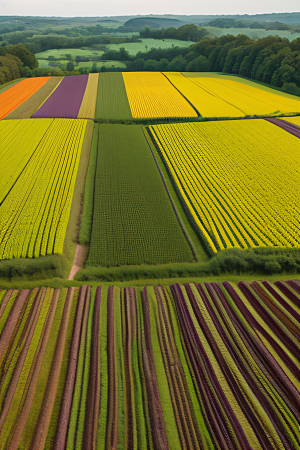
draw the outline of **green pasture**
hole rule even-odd
[[[109,44],[105,46],[110,50],[114,50],[118,51],[121,47],[128,51],[130,55],[134,56],[139,52],[147,52],[153,48],[158,49],[165,49],[172,48],[172,46],[177,47],[188,47],[193,43],[189,41],[182,41],[174,39],[165,39],[163,40],[151,39],[152,38],[146,39],[141,39],[142,43],[131,43],[113,44]]]
[[[144,52],[148,51],[152,48],[158,48],[165,49],[173,47],[188,47],[193,43],[189,41],[182,41],[174,39],[166,39],[162,40],[152,39],[141,39],[142,42],[133,43],[109,44],[104,46],[109,50],[114,50],[118,51],[121,47],[128,51],[130,55],[135,56],[139,51]],[[38,53],[34,54],[38,60],[47,60],[49,56],[62,60],[67,60],[66,54],[70,55],[75,60],[76,56],[83,56],[92,58],[101,56],[104,52],[102,50],[98,50],[91,48],[76,49],[68,48],[63,49],[53,49]]]
[[[49,56],[60,59],[64,59],[65,60],[67,59],[66,54],[71,55],[72,59],[76,60],[75,59],[76,56],[91,57],[97,57],[101,56],[104,52],[100,50],[97,50],[92,48],[76,49],[69,48],[66,48],[62,49],[51,49],[43,52],[37,53],[35,55],[38,60],[43,60],[48,59]]]
[[[206,30],[217,37],[229,34],[235,36],[242,34],[249,36],[252,39],[258,39],[263,38],[269,36],[278,36],[282,38],[286,38],[290,41],[300,37],[300,33],[297,33],[286,30],[266,30],[262,29],[242,28],[221,28],[205,26]]]
[[[104,66],[104,67],[109,68],[114,68],[112,67],[119,68],[126,68],[126,64],[122,62],[118,61],[110,60],[112,61],[96,61],[96,67],[99,69]],[[95,63],[95,61],[89,61],[87,62],[79,62],[76,66],[75,64],[75,69],[83,67],[84,68],[92,69],[92,68]]]

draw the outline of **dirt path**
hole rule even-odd
[[[80,270],[84,268],[84,264],[87,258],[89,250],[89,246],[83,246],[79,244],[76,245],[76,250],[74,259],[73,263],[68,280],[73,280],[76,273]]]

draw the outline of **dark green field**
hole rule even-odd
[[[118,72],[114,73],[100,73],[99,76],[97,99],[95,115],[95,120],[99,119],[122,120],[131,119],[132,116],[124,84],[122,73]]]
[[[95,185],[94,202],[94,210],[90,251],[87,266],[109,266],[162,263],[192,261],[192,253],[177,220],[142,130],[139,126],[112,125],[100,124],[99,129],[98,154]]]

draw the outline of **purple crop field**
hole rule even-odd
[[[70,76],[64,77],[58,87],[42,106],[31,116],[34,118],[77,118],[85,91],[88,79],[88,75],[76,75],[74,76]]]

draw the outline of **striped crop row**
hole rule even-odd
[[[26,119],[19,121],[0,121],[0,154],[4,162],[4,169],[0,184],[1,188],[0,207],[0,259],[23,258],[27,257],[31,258],[49,254],[62,254],[65,236],[67,228],[83,140],[87,121],[83,120],[59,119],[47,119],[35,120]]]
[[[285,96],[275,91],[267,90],[260,86],[254,83],[249,83],[237,77],[224,76],[197,76],[197,73],[187,73],[186,77],[181,74],[166,74],[171,81],[194,105],[194,99],[197,103],[200,114],[204,117],[230,117],[250,115],[276,115],[284,113],[300,113],[300,102],[297,97]],[[188,85],[193,83],[193,89]],[[201,106],[201,97],[203,101]]]
[[[197,117],[197,113],[174,87],[162,73],[158,72],[124,72],[123,76],[133,119],[134,118],[157,117]]]
[[[300,335],[300,281],[275,282],[176,284],[169,287],[145,287],[142,291],[132,288],[83,286],[79,288],[18,290],[0,291],[0,449],[18,450],[65,449],[90,449],[239,450],[299,449],[298,430],[300,376],[298,343]]]
[[[94,119],[95,113],[99,74],[84,75],[61,77],[47,77],[29,78],[21,81],[4,92],[0,95],[0,119],[7,118],[7,119],[40,118],[73,118]]]
[[[42,77],[38,78],[30,78],[23,80],[4,92],[0,94],[0,119],[2,119],[23,103],[28,99],[41,87],[46,83],[49,77]]]
[[[236,247],[242,248],[263,246],[296,247],[300,246],[299,221],[300,216],[299,199],[300,172],[298,163],[300,156],[299,139],[276,126],[263,120],[229,121],[150,126],[150,130],[187,211],[192,220],[199,228],[213,251]]]

